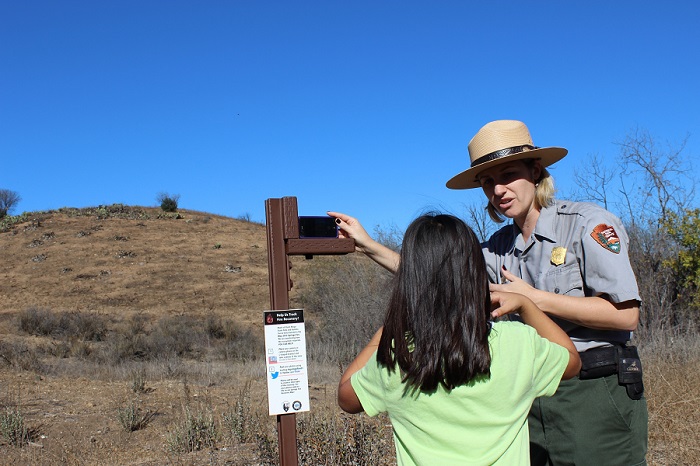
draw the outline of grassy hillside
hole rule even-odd
[[[63,311],[89,311],[122,315],[139,312],[156,315],[211,312],[234,315],[243,322],[255,321],[269,302],[265,230],[264,225],[198,212],[181,210],[176,214],[165,213],[158,209],[114,205],[92,209],[65,209],[32,215],[0,235],[2,258],[0,262],[0,314],[16,312],[31,306]]]

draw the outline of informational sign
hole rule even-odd
[[[277,311],[264,311],[264,318],[266,363],[266,372],[268,391],[269,415],[289,414],[298,412],[309,411],[308,370],[306,356],[306,346],[303,310],[299,309]]]

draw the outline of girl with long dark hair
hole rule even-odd
[[[346,370],[340,381],[338,398],[341,408],[350,413],[365,412],[370,415],[387,412],[392,423],[398,464],[529,464],[527,414],[535,397],[553,395],[561,380],[576,375],[580,368],[579,356],[567,334],[525,296],[515,293],[489,292],[488,276],[480,245],[472,230],[456,217],[441,214],[419,216],[408,228],[405,234],[384,325]],[[518,312],[525,323],[497,321],[491,319]]]

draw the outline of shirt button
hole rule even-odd
[[[554,289],[554,292],[557,294],[561,293],[560,292],[560,290],[558,287]]]

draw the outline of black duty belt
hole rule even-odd
[[[582,364],[579,379],[584,380],[606,377],[618,373],[618,384],[626,387],[628,396],[634,400],[640,399],[644,391],[642,373],[642,366],[635,346],[627,346],[617,345],[594,348],[579,353]]]

